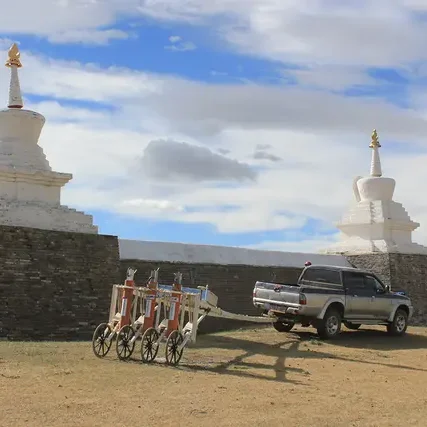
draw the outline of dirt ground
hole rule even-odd
[[[0,426],[59,426],[116,427],[149,426],[296,426],[335,427],[364,426],[427,426],[427,328],[410,328],[405,338],[391,338],[380,327],[353,331],[344,330],[338,340],[326,343],[318,340],[311,329],[297,328],[291,333],[279,333],[271,328],[248,329],[212,335],[199,336],[196,344],[186,349],[179,367],[169,367],[164,364],[163,345],[160,350],[158,362],[148,365],[140,362],[140,342],[136,347],[133,361],[118,362],[114,345],[105,359],[98,359],[92,354],[91,343],[26,343],[0,342]]]

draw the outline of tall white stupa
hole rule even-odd
[[[376,130],[373,130],[370,147],[372,151],[370,177],[355,177],[353,184],[355,202],[337,226],[341,233],[339,242],[320,252],[324,253],[335,254],[339,253],[348,255],[355,254],[382,253],[413,253],[427,254],[427,248],[412,241],[412,232],[419,227],[419,223],[412,221],[402,204],[392,201],[396,183],[394,179],[382,176],[379,148],[381,147]]]
[[[36,112],[24,109],[18,74],[18,69],[22,67],[19,49],[14,43],[9,51],[9,57],[5,65],[10,68],[11,74],[8,108],[0,111],[0,225],[19,226],[51,230],[90,233],[94,234],[98,233],[98,227],[93,225],[93,217],[60,204],[61,188],[73,178],[71,174],[54,172],[38,142],[45,120],[44,116]]]

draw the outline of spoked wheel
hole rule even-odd
[[[112,340],[109,341],[108,338],[112,331],[110,326],[106,323],[102,323],[97,326],[94,332],[92,342],[92,346],[95,356],[102,358],[106,356],[110,349],[112,344]]]
[[[135,340],[132,344],[131,339],[134,337],[135,333],[134,329],[129,325],[124,325],[120,330],[117,337],[116,345],[116,349],[117,355],[120,360],[128,360],[132,354],[134,350],[135,346]]]
[[[166,344],[165,356],[168,364],[174,365],[178,364],[182,356],[184,349],[179,350],[179,346],[183,343],[183,335],[178,331],[176,330],[171,332],[171,333],[167,339]]]
[[[148,328],[143,335],[142,339],[141,350],[141,357],[143,362],[152,362],[156,358],[159,348],[159,346],[157,342],[159,338],[159,332],[154,328]]]

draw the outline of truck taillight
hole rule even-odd
[[[305,295],[304,294],[300,294],[299,299],[299,304],[301,305],[305,305],[307,304],[307,300]]]
[[[257,293],[257,289],[254,289],[253,292],[253,298],[255,298]]]

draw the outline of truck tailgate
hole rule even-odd
[[[267,300],[273,301],[279,303],[283,303],[291,305],[299,303],[300,287],[297,285],[293,285],[279,284],[264,282],[259,282],[257,281],[255,285],[254,292],[254,298],[258,301],[262,301],[267,302]]]

